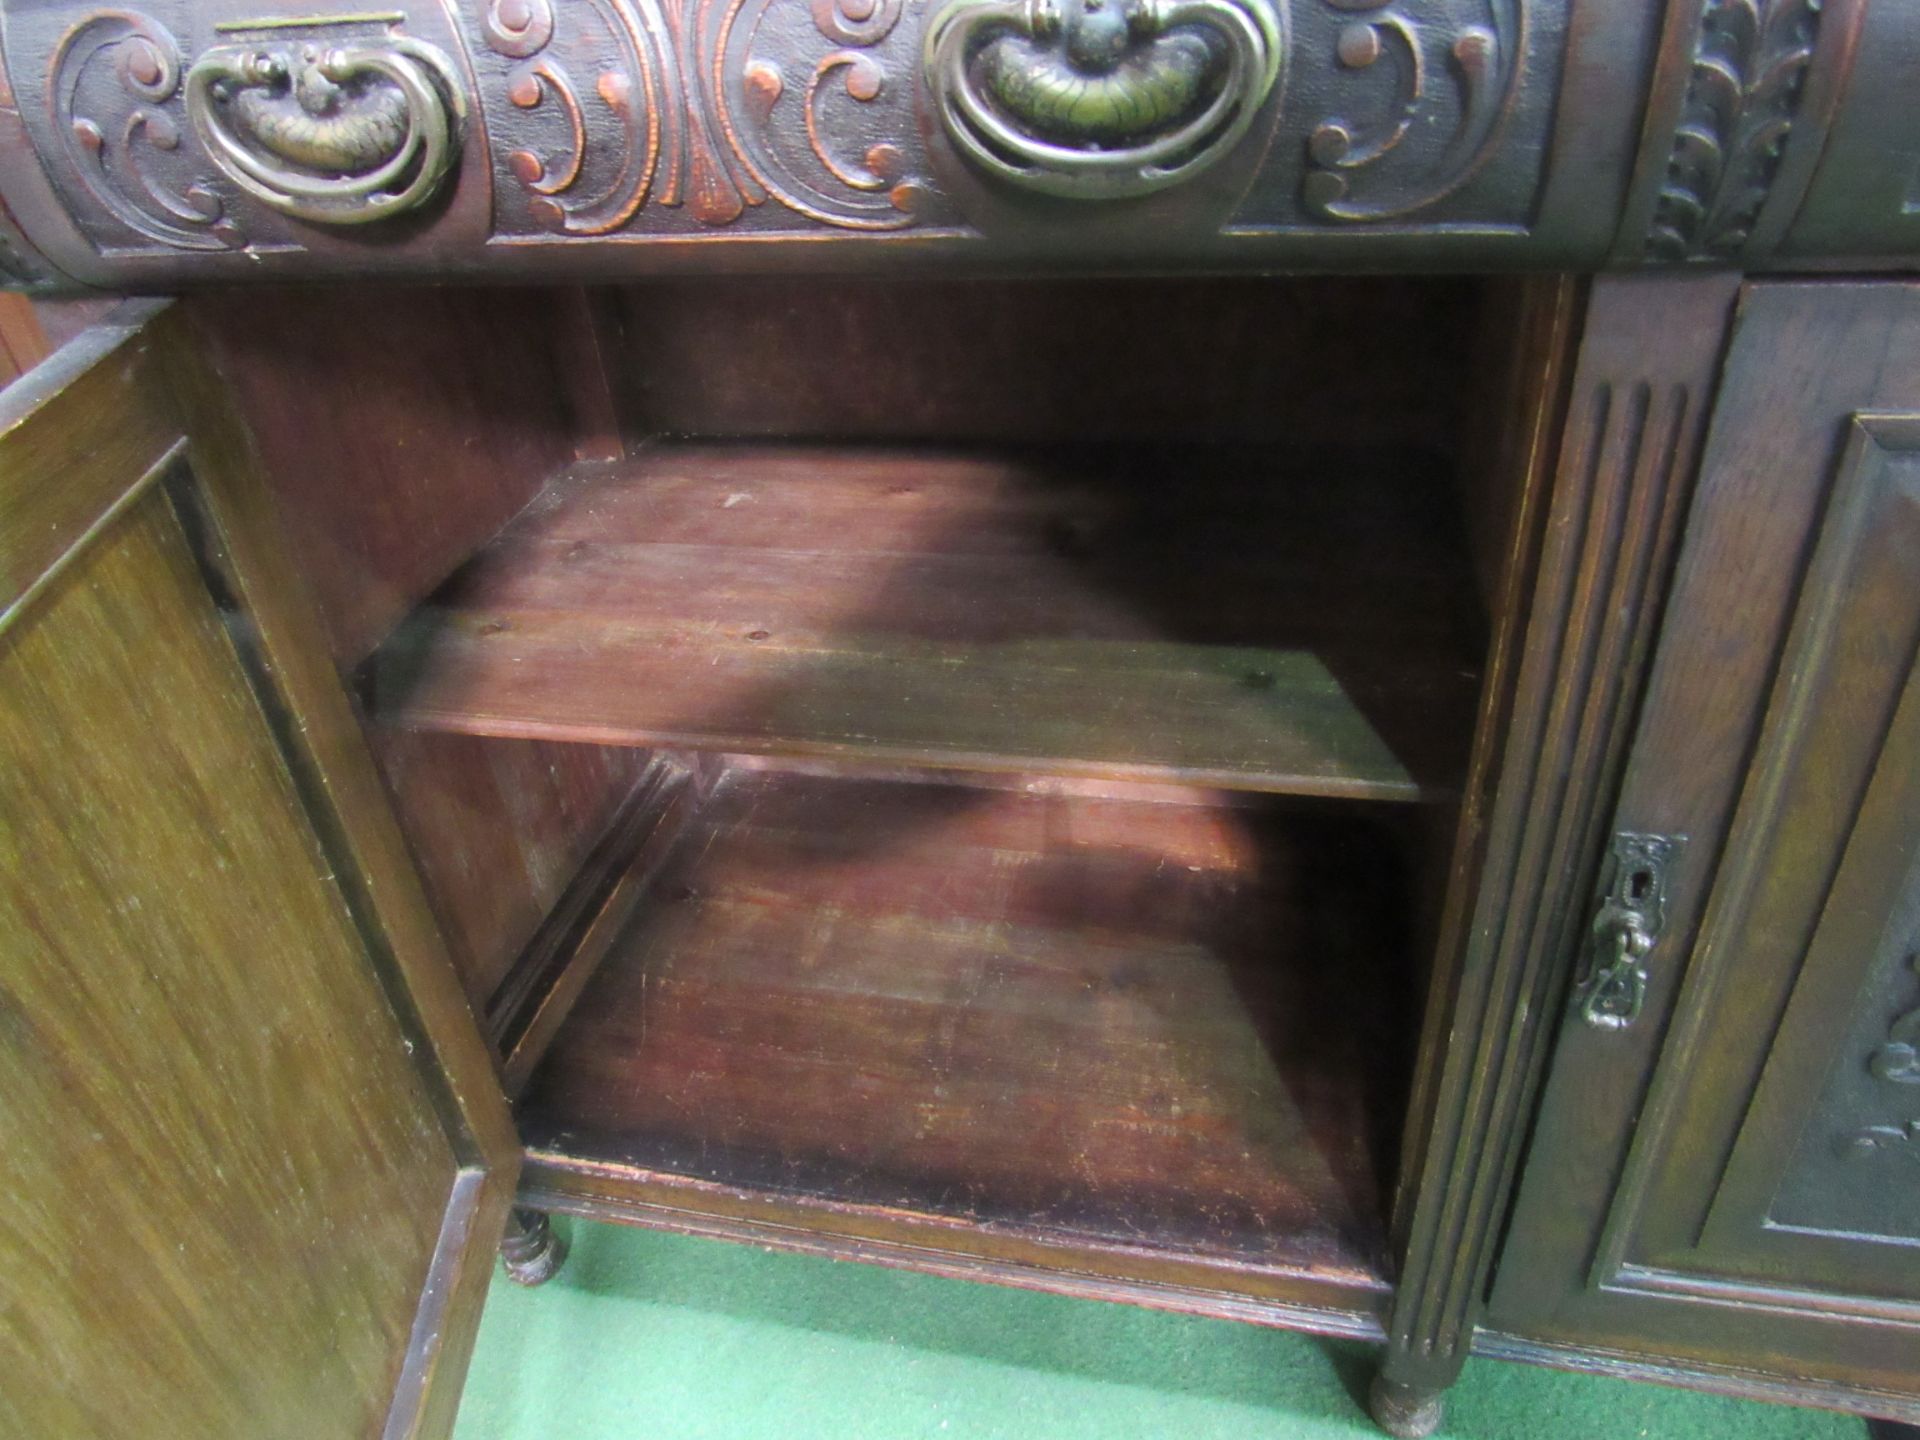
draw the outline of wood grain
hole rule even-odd
[[[584,860],[491,997],[485,1011],[487,1031],[500,1056],[503,1083],[509,1095],[517,1095],[594,973],[648,894],[657,870],[673,851],[696,805],[698,789],[690,767],[671,757],[647,755],[648,762],[601,841]]]
[[[804,280],[738,277],[725,284],[653,281],[612,290],[624,346],[616,373],[629,441],[655,437],[1026,442],[1185,441],[1369,447],[1446,446],[1462,424],[1472,372],[1469,339],[1484,287],[1476,280],[1315,277],[1165,278],[1149,283],[1109,279],[860,281],[815,276]]]
[[[650,757],[645,750],[482,738],[370,726],[368,737],[467,996],[477,1013],[484,1010],[495,990],[598,842]]]
[[[1462,764],[1477,683],[1472,584],[1453,544],[1445,490],[1430,461],[1395,454],[1365,464],[1344,453],[1284,460],[1245,450],[1046,454],[692,446],[656,448],[620,466],[576,468],[408,623],[383,653],[372,680],[376,709],[402,724],[480,734],[694,747],[1193,783],[1407,801],[1448,793]]]
[[[1576,942],[1651,655],[1737,287],[1731,276],[1689,278],[1613,278],[1593,284],[1550,481],[1520,523],[1537,559],[1518,555],[1508,573],[1516,594],[1503,647],[1508,667],[1488,693],[1475,769],[1492,800],[1462,836],[1462,852],[1484,846],[1476,874],[1462,875],[1429,995],[1417,1094],[1432,1122],[1416,1117],[1400,1195],[1408,1222],[1406,1260],[1390,1326],[1385,1375],[1396,1384],[1433,1392],[1457,1376],[1471,1339],[1565,971],[1549,961]]]
[[[44,359],[53,347],[39,320],[33,302],[23,294],[0,294],[0,387],[6,386]]]
[[[574,421],[552,344],[553,301],[538,292],[365,289],[342,293],[270,291],[197,297],[184,305],[203,354],[254,437],[266,482],[302,543],[303,557],[337,660],[349,668],[375,646],[392,624],[527,502],[551,473],[574,457]]]
[[[579,292],[383,292],[351,297],[319,292],[276,291],[239,297],[202,297],[188,308],[194,366],[220,375],[222,403],[247,430],[261,484],[299,545],[302,574],[327,627],[329,649],[349,669],[394,621],[506,522],[582,444],[618,453],[594,313]],[[367,735],[469,999],[480,1008],[605,827],[644,761],[629,751],[532,744],[484,746],[451,738],[380,733]]]
[[[262,1437],[376,1433],[384,1424],[457,1163],[343,902],[162,492],[152,491],[67,568],[0,642],[0,1078],[8,1101],[0,1113],[0,1256],[10,1298],[1,1332],[0,1432],[45,1436]]]
[[[47,582],[56,563],[128,488],[132,480],[155,469],[181,435],[178,421],[152,387],[143,383],[149,338],[140,329],[161,307],[154,302],[130,302],[0,395],[0,444],[6,445],[6,483],[0,485],[0,626],[35,587]]]
[[[178,511],[190,522],[208,596],[233,616],[232,634],[258,703],[304,802],[305,813],[364,941],[363,962],[376,976],[460,1166],[459,1181],[443,1194],[441,1234],[385,1427],[388,1440],[449,1434],[499,1238],[512,1197],[521,1154],[490,1055],[456,975],[328,646],[323,619],[282,523],[256,441],[177,310],[156,325],[156,382],[163,375],[189,431],[194,483],[175,486]]]
[[[1913,579],[1920,534],[1909,423],[1885,413],[1920,409],[1920,288],[1831,282],[1745,287],[1665,625],[1613,819],[1615,827],[1686,835],[1641,1023],[1614,1036],[1567,1024],[1561,1035],[1492,1302],[1495,1324],[1531,1342],[1592,1343],[1642,1363],[1787,1371],[1825,1404],[1840,1398],[1875,1413],[1920,1417],[1911,1357],[1919,1294],[1898,1167],[1843,1162],[1812,1111],[1828,1078],[1844,1073],[1870,1085],[1870,1045],[1857,1042],[1870,966],[1905,975],[1913,891],[1899,898],[1913,849],[1914,710],[1900,711],[1920,633]],[[1830,1214],[1801,1191],[1797,1215],[1784,1200],[1810,1165]],[[1873,1210],[1893,1238],[1874,1237]]]
[[[1385,1262],[1380,1158],[1390,1152],[1402,1098],[1404,917],[1399,910],[1398,841],[1392,829],[1331,812],[1087,798],[742,770],[725,778],[662,872],[636,926],[614,946],[531,1081],[518,1114],[542,1186],[570,1167],[604,1188],[617,1170],[699,1212],[715,1192],[759,1194],[783,1206],[789,1224],[832,1232],[844,1207],[923,1216],[945,1233],[943,1248],[992,1256],[1002,1240],[1052,1251],[1056,1265],[1128,1273],[1115,1248],[1214,1271],[1213,1287],[1240,1294],[1300,1274],[1369,1293]]]

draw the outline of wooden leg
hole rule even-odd
[[[1370,1389],[1369,1406],[1373,1418],[1382,1429],[1399,1440],[1423,1440],[1437,1431],[1444,1416],[1443,1390],[1405,1384],[1392,1380],[1383,1373],[1376,1376]]]
[[[517,1207],[510,1212],[507,1229],[501,1245],[501,1254],[506,1272],[510,1279],[522,1285],[532,1286],[544,1283],[557,1272],[565,1258],[567,1247],[564,1235],[552,1226],[549,1216],[543,1212]]]

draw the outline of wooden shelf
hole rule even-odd
[[[1384,1295],[1384,1184],[1405,1100],[1405,880],[1390,811],[1312,809],[1255,797],[1183,803],[735,769],[694,819],[532,1076],[517,1113],[530,1164],[524,1186],[542,1202],[698,1230],[698,1216],[755,1218],[774,1239],[825,1230],[1101,1277],[1366,1310]]]
[[[817,447],[662,445],[626,462],[581,467],[563,476],[389,639],[368,676],[375,707],[404,726],[471,733],[1180,783],[1343,797],[1408,800],[1447,794],[1458,784],[1477,693],[1478,622],[1443,478],[1429,461],[1348,452],[1277,458],[1266,450],[1225,447],[1039,454]]]

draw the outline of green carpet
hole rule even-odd
[[[456,1430],[457,1440],[939,1440],[1156,1440],[1381,1438],[1356,1402],[1370,1372],[1367,1348],[1256,1328],[602,1225],[572,1223],[573,1252],[557,1279],[529,1292],[496,1275]],[[1647,1440],[1738,1435],[1739,1440],[1861,1440],[1865,1427],[1855,1419],[1478,1360],[1451,1393],[1446,1435],[1484,1440]]]

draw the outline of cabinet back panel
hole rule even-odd
[[[1448,446],[1459,416],[1480,285],[1463,280],[1243,279],[897,282],[741,280],[636,284],[615,291],[623,336],[614,378],[633,435],[1076,442],[1136,439],[1274,442],[1295,445]]]

